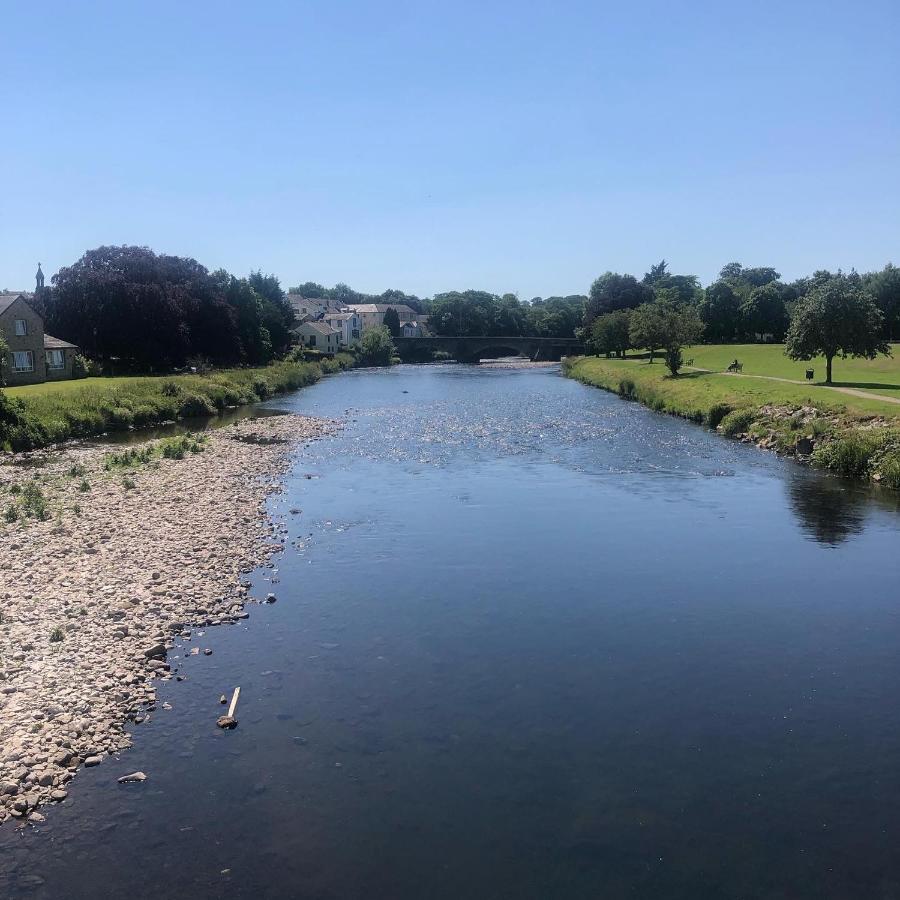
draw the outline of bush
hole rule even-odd
[[[262,377],[257,377],[252,380],[251,388],[254,394],[261,400],[267,400],[272,394],[272,388],[266,378]]]
[[[366,330],[360,341],[355,346],[360,366],[387,366],[391,364],[396,351],[389,331],[386,327],[382,326]]]
[[[179,417],[184,418],[206,417],[215,415],[217,411],[212,402],[204,395],[197,393],[191,393],[184,396],[181,401],[178,411]]]
[[[133,412],[133,423],[135,427],[139,428],[148,426],[156,423],[160,420],[158,412],[154,406],[147,404],[141,404],[136,407]]]
[[[887,487],[896,490],[900,490],[900,451],[894,451],[882,458],[877,467],[878,473],[880,476],[880,483]]]
[[[99,374],[98,366],[81,354],[77,354],[74,358],[73,362],[72,375],[74,379],[81,379]]]
[[[108,426],[113,429],[122,430],[130,428],[134,423],[134,417],[130,409],[123,406],[118,406],[108,410],[106,416]]]
[[[706,416],[706,422],[710,428],[715,429],[730,412],[732,412],[732,408],[730,404],[720,402],[712,405],[709,409]]]
[[[869,433],[850,432],[815,449],[812,458],[813,464],[852,478],[863,478],[869,475],[871,462],[876,453],[882,448],[886,436]]]
[[[665,356],[665,363],[670,372],[673,377],[677,376],[683,364],[683,356],[681,347],[677,346],[672,346],[666,349]]]
[[[739,410],[735,410],[725,415],[721,422],[720,429],[724,435],[731,437],[741,434],[746,433],[756,417],[756,411],[748,409],[743,409]]]
[[[635,392],[636,386],[634,381],[629,378],[623,378],[619,380],[618,388],[618,392],[623,398],[633,399],[635,396]]]

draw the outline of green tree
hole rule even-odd
[[[383,323],[390,333],[391,337],[398,337],[401,332],[401,327],[399,315],[397,311],[393,307],[389,307],[385,312],[383,320]]]
[[[262,300],[261,321],[268,332],[274,354],[281,357],[291,346],[291,336],[290,329],[294,319],[294,313],[276,275],[264,275],[259,271],[252,272],[248,277],[249,284]]]
[[[797,304],[786,337],[786,353],[791,359],[808,360],[818,355],[824,355],[826,360],[826,384],[832,384],[832,363],[835,356],[873,359],[879,354],[890,355],[890,348],[882,336],[883,316],[873,300],[849,277],[839,274],[817,284]]]
[[[583,324],[586,328],[590,328],[594,320],[599,316],[621,309],[632,309],[652,299],[653,295],[649,287],[638,282],[634,276],[607,271],[592,283],[584,311]]]
[[[882,271],[870,273],[862,278],[866,291],[881,311],[884,318],[884,336],[890,341],[895,340],[900,334],[900,269],[888,263]]]
[[[630,338],[632,345],[645,348],[649,351],[651,364],[657,349],[664,348],[666,352],[666,363],[673,375],[677,375],[681,365],[681,347],[695,343],[702,337],[703,325],[695,308],[688,306],[680,306],[671,302],[655,302],[638,308],[631,313],[630,328]]]
[[[683,363],[682,347],[697,343],[703,335],[704,326],[696,309],[690,306],[670,307],[663,311],[663,318],[665,334],[665,362],[673,377],[677,376]]]
[[[389,331],[384,325],[366,330],[360,341],[355,346],[358,359],[362,366],[389,366],[392,358],[396,351]]]
[[[631,312],[629,331],[629,338],[632,346],[646,349],[649,353],[649,363],[653,364],[655,351],[664,346],[666,333],[663,317],[663,306],[659,303],[646,303]]]
[[[706,339],[714,343],[722,343],[734,341],[737,336],[741,320],[740,314],[741,298],[728,281],[720,279],[707,287],[698,309],[700,317],[704,324]]]
[[[752,289],[747,299],[740,308],[742,327],[744,332],[764,341],[768,337],[775,341],[783,340],[788,324],[788,315],[786,305],[785,286],[777,282],[771,282]]]
[[[652,287],[660,280],[668,276],[668,268],[666,260],[662,259],[659,263],[651,266],[649,271],[644,276],[642,280],[642,284]]]
[[[631,315],[631,310],[622,309],[599,316],[595,319],[591,328],[588,343],[596,354],[616,355],[622,359],[632,345],[630,340],[629,331]]]

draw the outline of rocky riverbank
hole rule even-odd
[[[6,458],[0,469],[0,773],[0,824],[9,819],[41,821],[40,805],[67,797],[67,786],[81,766],[100,765],[107,756],[129,746],[126,721],[143,721],[156,703],[155,679],[172,677],[165,657],[173,637],[189,628],[233,622],[246,616],[247,587],[240,578],[283,548],[280,534],[266,516],[265,499],[278,488],[295,446],[332,430],[335,423],[287,415],[240,422],[201,440],[175,439],[120,450],[95,444]]]

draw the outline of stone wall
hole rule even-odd
[[[16,299],[0,316],[0,330],[9,348],[9,352],[4,363],[4,375],[7,384],[12,385],[36,383],[46,381],[46,370],[44,348],[44,329],[42,319],[22,299]],[[35,370],[27,373],[17,373],[13,371],[13,351],[32,351]],[[15,323],[16,319],[25,320],[28,334],[18,337],[15,332]]]

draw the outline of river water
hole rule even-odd
[[[67,802],[48,809],[43,827],[0,830],[0,896],[60,898],[605,898],[900,898],[900,518],[895,502],[560,377],[556,369],[506,369],[447,364],[337,375],[270,406],[343,419],[344,430],[303,450],[271,512],[288,527],[288,550],[253,579],[257,596],[274,590],[278,603],[252,608],[249,622],[194,637],[214,655],[184,658],[190,644],[172,654],[186,680],[160,685],[160,700],[172,704],[135,729],[135,748],[77,776]],[[218,731],[219,695],[242,686],[236,731]],[[116,785],[116,777],[139,768],[149,775],[144,784]]]

